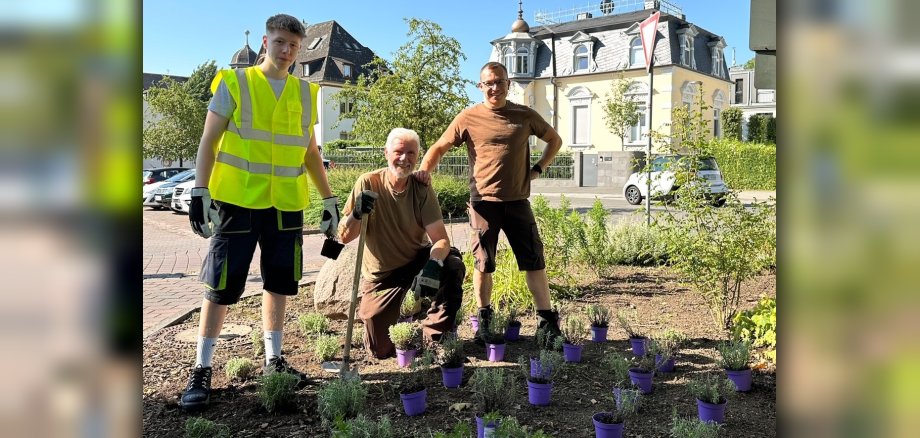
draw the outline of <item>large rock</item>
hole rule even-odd
[[[317,311],[333,319],[347,319],[347,315],[354,281],[354,274],[356,259],[356,245],[346,245],[336,260],[327,260],[318,274],[313,293],[314,306]],[[358,303],[360,305],[360,291]]]

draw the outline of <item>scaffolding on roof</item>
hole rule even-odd
[[[683,17],[682,9],[673,2],[665,0],[616,0],[612,2],[613,7],[609,9],[606,15],[602,10],[602,6],[605,2],[599,0],[595,0],[580,6],[572,6],[571,8],[551,11],[538,10],[534,12],[534,21],[541,25],[550,25],[587,18],[598,17],[611,14],[617,14],[642,10],[647,9],[646,5],[653,2],[657,4],[656,9],[667,14],[679,17]]]

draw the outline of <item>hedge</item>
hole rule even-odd
[[[470,196],[469,186],[466,178],[457,178],[444,175],[434,174],[433,179],[434,188],[445,220],[451,217],[467,217],[467,203]],[[339,198],[339,205],[341,209],[351,192],[359,176],[370,169],[353,169],[338,168],[327,171],[327,177],[333,194]],[[311,202],[304,214],[305,223],[307,228],[315,228],[319,225],[322,209],[322,198],[311,181],[310,187],[311,197]]]
[[[716,159],[724,179],[729,188],[737,190],[776,190],[776,145],[769,144],[748,143],[723,139],[717,139],[712,142],[712,152]]]

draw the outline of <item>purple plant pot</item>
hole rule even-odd
[[[750,391],[752,382],[752,372],[750,368],[742,370],[726,370],[727,376],[734,384],[737,392],[745,392]]]
[[[484,430],[485,426],[484,426],[482,418],[477,415],[475,418],[476,422],[477,430],[477,438],[484,438]],[[498,422],[488,423],[488,426],[494,428],[498,426]]]
[[[397,363],[400,368],[404,368],[409,367],[415,358],[417,351],[416,349],[404,350],[396,349],[397,357]]]
[[[515,341],[519,340],[520,328],[522,327],[519,325],[509,325],[506,329],[504,336],[506,341]]]
[[[657,365],[657,371],[663,372],[667,372],[669,373],[674,371],[675,367],[673,358],[669,358],[666,360],[662,360],[660,355],[656,354],[655,358],[655,362]]]
[[[540,383],[534,383],[529,380],[527,381],[528,387],[528,397],[530,404],[537,406],[546,406],[550,404],[550,401],[552,389],[552,383],[548,383],[544,384]]]
[[[628,372],[632,383],[638,387],[641,394],[649,394],[653,391],[653,387],[652,383],[653,373],[651,372],[646,373],[636,369],[630,369]]]
[[[591,326],[592,338],[592,342],[598,343],[602,343],[607,341],[608,327],[599,327]]]
[[[469,318],[472,329],[474,333],[478,330],[479,326],[478,316],[472,314]]]
[[[624,423],[615,423],[609,424],[600,422],[599,418],[606,413],[597,413],[593,415],[592,419],[595,429],[595,438],[621,438],[623,435]]]
[[[645,355],[647,337],[640,337],[638,338],[629,338],[634,356],[640,357]]]
[[[719,404],[713,404],[697,399],[698,413],[699,419],[704,422],[714,422],[720,424],[724,423],[724,414],[727,403],[727,400]]]
[[[464,369],[463,365],[456,368],[441,368],[443,385],[447,388],[457,388],[461,385],[463,376]]]
[[[563,343],[563,347],[564,359],[567,362],[581,362],[581,358],[582,354],[583,346],[579,345],[572,345],[567,343]]]
[[[487,353],[488,361],[493,362],[498,362],[504,360],[505,350],[506,344],[495,344],[487,343],[486,348]]]
[[[425,412],[427,407],[426,398],[427,400],[427,393],[426,388],[422,390],[414,393],[406,394],[400,394],[400,395],[406,415],[411,416],[416,416]]]

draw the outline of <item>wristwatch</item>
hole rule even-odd
[[[540,174],[542,174],[543,169],[541,167],[538,162],[537,164],[536,162],[531,169],[531,170],[536,172]]]

